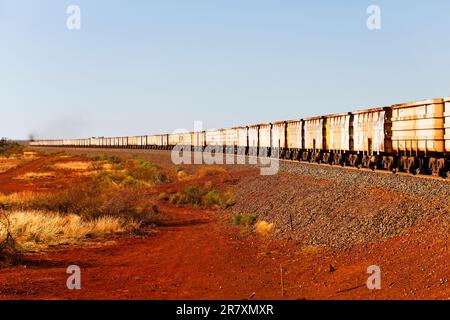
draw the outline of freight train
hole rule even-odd
[[[85,139],[49,140],[31,141],[30,146],[92,148],[133,148],[170,150],[177,146],[187,150],[201,151],[215,149],[227,153],[233,153],[241,155],[276,157],[286,159],[319,163],[327,163],[331,165],[390,170],[394,172],[422,173],[450,177],[450,98],[441,98],[368,109],[359,111],[253,125],[207,131],[121,137],[96,137]]]

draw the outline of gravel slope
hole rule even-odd
[[[258,218],[275,223],[280,236],[303,240],[305,244],[344,247],[360,243],[374,242],[380,239],[399,235],[407,228],[438,218],[448,222],[450,213],[450,184],[446,181],[441,181],[430,179],[419,179],[407,176],[341,169],[308,164],[281,162],[280,173],[274,176],[258,176],[241,180],[237,187],[237,202],[234,212],[256,214]]]

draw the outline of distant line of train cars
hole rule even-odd
[[[80,147],[99,148],[126,148],[171,149],[177,146],[196,151],[214,148],[223,148],[223,152],[244,155],[280,157],[286,159],[360,167],[417,173],[430,173],[443,176],[450,176],[450,98],[428,100],[352,112],[270,123],[207,131],[125,137],[101,137],[84,139],[31,141],[30,146]]]

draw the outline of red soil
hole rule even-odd
[[[8,195],[8,194],[27,191],[40,192],[46,192],[61,189],[74,182],[85,180],[85,177],[78,176],[67,170],[60,170],[56,171],[49,169],[52,164],[73,161],[86,161],[85,157],[71,157],[63,158],[55,156],[45,156],[31,161],[3,173],[0,173],[0,193]],[[51,178],[32,181],[17,179],[17,178],[27,173],[44,172],[49,172],[50,170],[56,175]]]
[[[156,229],[148,229],[144,237],[125,236],[96,241],[97,245],[51,249],[48,253],[27,255],[26,266],[0,269],[0,299],[7,299],[340,299],[450,299],[450,270],[448,266],[450,255],[448,236],[440,228],[448,228],[439,221],[417,228],[402,236],[371,245],[354,247],[344,251],[331,251],[321,248],[316,252],[305,253],[295,242],[262,237],[244,232],[238,227],[231,226],[229,221],[221,212],[178,208],[160,205],[160,210],[169,218],[167,224]],[[82,274],[82,289],[73,291],[66,289],[66,267],[74,264],[80,266]],[[368,276],[365,269],[372,264],[380,265],[382,272],[382,290],[368,290],[365,284]],[[10,185],[6,190],[12,191],[11,177],[18,173],[33,170],[53,160],[44,158],[12,172],[0,176],[0,185]],[[336,271],[330,272],[330,263]]]

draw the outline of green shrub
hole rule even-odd
[[[98,175],[90,181],[83,183],[74,185],[63,191],[58,193],[36,198],[28,203],[28,209],[57,212],[63,214],[75,214],[79,215],[85,219],[90,220],[105,216],[116,216],[134,220],[144,224],[154,222],[155,218],[154,204],[148,198],[146,189],[135,185],[131,182],[133,178],[125,177],[122,181],[122,185],[115,182],[116,176],[107,173],[103,173]]]
[[[149,183],[160,184],[169,182],[170,180],[167,175],[159,171],[157,167],[153,164],[145,160],[135,160],[133,161],[129,161],[126,166],[126,170],[129,176],[130,176],[137,180],[143,181]]]
[[[12,141],[5,139],[7,138],[4,138],[0,139],[0,156],[3,156],[8,158],[14,155],[22,155],[24,150],[24,146]]]
[[[231,221],[233,225],[236,225],[249,226],[255,223],[257,218],[256,215],[252,214],[248,214],[234,213],[232,216]]]

